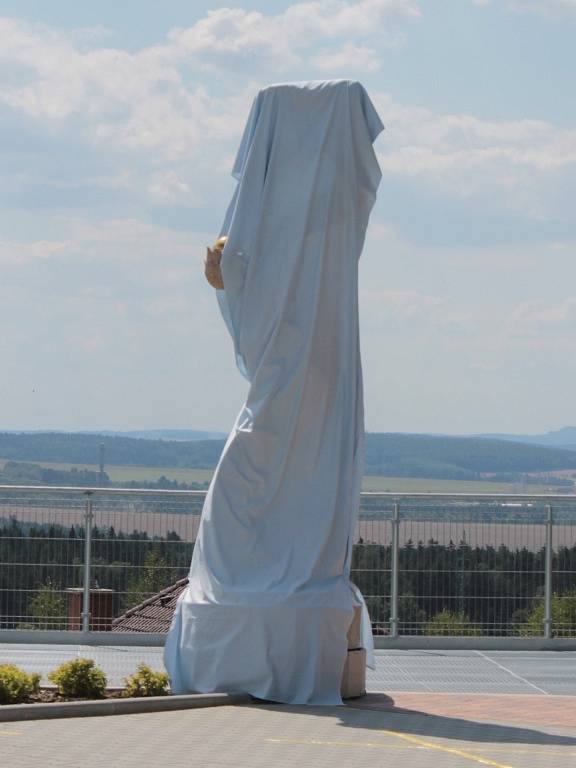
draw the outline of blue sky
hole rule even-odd
[[[360,316],[367,430],[372,431],[534,433],[576,423],[572,394],[576,377],[576,225],[572,202],[576,197],[575,0],[456,0],[444,3],[410,0],[215,3],[135,0],[89,4],[65,1],[0,0],[0,382],[0,428],[108,429],[185,428],[229,430],[246,394],[246,384],[234,366],[231,342],[201,268],[205,248],[218,230],[234,184],[229,172],[251,101],[259,87],[277,81],[348,77],[363,81],[387,127],[375,143],[383,175],[360,265]]]

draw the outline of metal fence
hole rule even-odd
[[[375,636],[453,636],[576,638],[576,496],[560,495],[411,494],[364,492],[356,529],[351,574],[367,600]],[[146,613],[146,605],[165,605],[157,596],[187,576],[206,492],[28,486],[0,486],[0,630],[121,631],[128,617]],[[159,625],[150,631],[165,631]]]

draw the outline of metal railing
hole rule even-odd
[[[576,637],[576,495],[413,493],[363,492],[355,535],[351,576],[366,598],[375,635],[390,640],[409,637],[541,638],[548,640]],[[174,585],[187,576],[206,491],[187,491],[0,485],[0,638],[41,630],[89,634],[110,633],[110,642],[134,629],[135,615],[143,634],[165,632],[170,600],[178,590]]]

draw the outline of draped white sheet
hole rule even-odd
[[[372,143],[384,127],[362,84],[348,79],[277,84],[262,89],[254,99],[232,172],[238,183],[219,234],[228,234],[221,264],[225,289],[216,291],[220,309],[231,335],[238,368],[251,387],[226,442],[207,493],[190,568],[188,586],[179,597],[163,654],[174,692],[246,692],[260,698],[294,704],[342,704],[340,686],[347,650],[347,633],[355,604],[362,604],[362,644],[367,650],[367,666],[375,667],[369,615],[361,593],[349,580],[353,534],[358,512],[364,450],[364,410],[358,310],[358,262],[381,174]]]

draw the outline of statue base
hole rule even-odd
[[[362,696],[366,694],[366,650],[360,646],[361,606],[355,606],[354,611],[354,617],[348,631],[348,651],[343,673],[341,688],[341,695],[343,699],[353,698]]]

